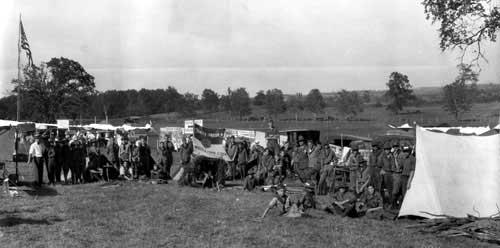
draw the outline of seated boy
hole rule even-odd
[[[262,215],[261,218],[264,218],[270,210],[276,207],[280,208],[280,215],[283,215],[287,213],[291,206],[291,203],[289,198],[286,194],[286,189],[284,186],[280,186],[276,191],[275,195]]]

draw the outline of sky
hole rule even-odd
[[[457,74],[458,53],[450,51],[441,52],[439,45],[438,26],[425,19],[423,7],[418,0],[334,0],[160,0],[143,1],[135,0],[95,0],[79,1],[57,0],[3,0],[0,4],[0,95],[5,95],[12,89],[11,80],[17,76],[17,47],[19,14],[21,13],[24,27],[36,64],[58,57],[66,57],[79,62],[94,77],[98,90],[121,89],[162,88],[173,86],[181,92],[201,93],[205,87],[224,94],[227,88],[245,87],[252,94],[261,89],[281,88],[286,93],[307,92],[314,87],[326,92],[341,90],[384,89],[390,73],[396,71],[407,74],[413,87],[442,86],[453,81]],[[489,63],[481,62],[480,83],[500,83],[500,44],[483,44]]]

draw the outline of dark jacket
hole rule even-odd
[[[193,146],[192,142],[187,143],[183,144],[182,144],[180,148],[181,162],[182,164],[186,164],[190,162],[191,160],[191,156],[193,152]]]

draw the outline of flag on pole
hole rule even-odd
[[[32,55],[28,41],[23,26],[21,19],[20,22],[20,44],[19,44],[21,49],[25,50],[27,58],[28,58],[28,66],[30,67],[34,65],[33,62]]]

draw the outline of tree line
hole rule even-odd
[[[362,112],[369,103],[375,101],[374,107],[381,107],[385,105],[386,109],[396,114],[400,113],[405,107],[417,105],[423,101],[415,96],[408,76],[398,72],[391,73],[386,84],[387,90],[383,96],[375,99],[368,91],[355,91],[341,90],[328,95],[323,94],[317,89],[313,89],[305,95],[298,93],[294,95],[286,95],[279,89],[259,90],[253,98],[245,88],[228,89],[224,94],[219,94],[210,89],[204,89],[200,96],[189,92],[181,93],[172,86],[162,89],[118,90],[97,91],[93,78],[78,62],[65,58],[53,58],[49,62],[36,66],[24,68],[24,77],[21,81],[11,80],[15,87],[11,95],[0,98],[0,119],[16,119],[16,95],[19,94],[22,104],[20,110],[22,119],[40,122],[53,122],[57,119],[91,119],[95,117],[101,119],[141,116],[163,113],[178,113],[184,116],[193,116],[203,113],[223,112],[240,120],[251,115],[256,106],[264,109],[269,117],[274,118],[283,113],[291,113],[298,120],[298,116],[306,110],[316,116],[324,112],[325,107],[334,107],[343,118],[350,119]],[[463,113],[470,110],[474,102],[500,101],[500,87],[492,87],[483,90],[477,88],[478,74],[471,65],[461,64],[458,67],[459,72],[455,81],[443,87],[441,102],[444,109],[458,119]]]

